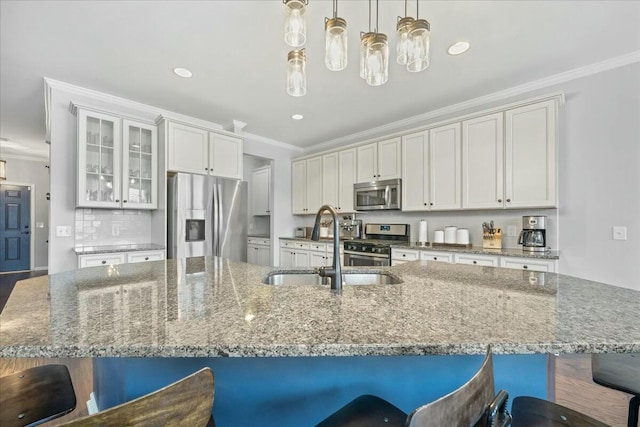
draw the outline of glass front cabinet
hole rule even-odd
[[[78,164],[77,207],[106,208],[157,209],[157,128],[153,125],[132,121],[95,111],[77,108],[78,124]]]

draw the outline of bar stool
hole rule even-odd
[[[514,399],[512,405],[512,427],[611,427],[608,425],[583,414],[552,402],[533,397],[523,396],[519,396]]]
[[[359,396],[318,424],[316,427],[389,427],[393,426],[404,427],[419,427],[464,426],[507,426],[511,420],[510,416],[506,409],[508,394],[503,390],[495,396],[492,356],[490,347],[488,347],[483,363],[474,376],[462,386],[456,390],[434,401],[419,407],[408,415],[401,410],[385,400],[375,396],[367,395]]]
[[[638,427],[640,404],[640,354],[636,353],[630,354],[592,354],[591,358],[592,366],[592,377],[595,383],[633,395],[629,403],[627,427]]]
[[[0,377],[0,426],[7,427],[31,425],[37,425],[64,415],[75,409],[76,405],[76,397],[67,366],[58,364],[51,364],[32,368],[6,376]]]

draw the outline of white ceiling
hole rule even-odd
[[[420,1],[420,16],[431,21],[431,67],[420,73],[409,73],[393,60],[387,85],[371,88],[358,76],[358,32],[367,29],[368,2],[364,0],[338,1],[339,15],[347,20],[349,35],[349,66],[342,72],[329,72],[324,66],[324,18],[331,15],[331,0],[311,0],[307,10],[308,95],[298,98],[287,96],[285,85],[287,47],[283,40],[284,7],[281,0],[241,1],[1,1],[0,6],[0,136],[13,143],[13,149],[0,141],[2,154],[46,151],[43,88],[43,76],[225,125],[236,119],[247,123],[247,132],[302,147],[308,147],[563,72],[640,50],[640,1]],[[379,30],[389,35],[391,52],[395,51],[395,17],[404,14],[404,0],[381,0],[379,6]],[[458,40],[470,40],[471,50],[456,58],[445,53],[448,46]],[[189,68],[195,77],[182,80],[171,73],[178,66]],[[303,113],[306,119],[293,122],[292,113]],[[415,0],[409,0],[410,12],[415,9]],[[16,143],[31,150],[15,150]]]

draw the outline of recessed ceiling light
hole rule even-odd
[[[297,120],[301,120],[305,117],[301,114],[293,114],[291,117],[292,119]]]
[[[177,75],[184,78],[191,78],[193,74],[191,71],[185,68],[182,68],[178,67],[173,69],[173,72]]]
[[[448,53],[451,55],[457,55],[461,54],[465,52],[469,49],[470,45],[469,42],[464,41],[460,41],[455,43],[448,48]]]

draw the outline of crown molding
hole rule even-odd
[[[452,105],[394,122],[314,145],[304,149],[305,153],[320,151],[341,145],[354,143],[377,138],[393,133],[412,126],[418,126],[430,120],[446,115],[500,101],[523,94],[613,69],[640,62],[640,51],[635,51],[630,53],[550,76],[507,89]]]
[[[304,153],[304,148],[290,144],[258,135],[242,131],[236,134],[242,136],[246,140],[263,143],[271,145],[288,150],[299,153]]]

